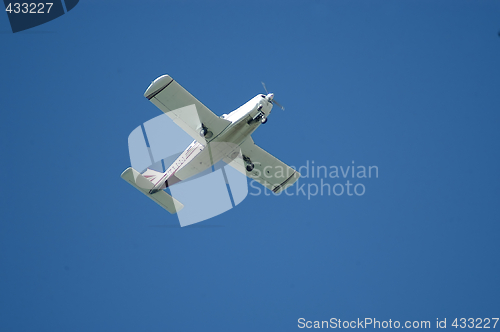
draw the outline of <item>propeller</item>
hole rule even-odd
[[[282,106],[279,102],[274,99],[274,94],[268,92],[268,91],[264,82],[261,82],[266,93],[269,98],[268,99],[270,102],[276,105],[282,109],[283,111],[285,110],[284,106]]]

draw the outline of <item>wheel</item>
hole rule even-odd
[[[200,131],[200,136],[204,137],[206,136],[208,131],[207,128],[202,128]]]
[[[261,123],[264,124],[267,122],[267,117],[263,117],[261,120]]]
[[[246,166],[246,170],[249,172],[253,170],[254,169],[254,165],[255,164],[251,163]]]

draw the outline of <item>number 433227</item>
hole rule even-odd
[[[39,14],[50,13],[50,9],[52,8],[53,4],[54,3],[9,3],[6,8],[6,10],[9,14],[13,13],[16,14],[20,13],[27,14],[25,13],[34,14]]]
[[[471,318],[455,318],[455,319],[452,324],[453,327],[458,328],[495,328],[499,319],[500,318],[483,318],[485,319],[479,318],[475,318],[477,319]]]

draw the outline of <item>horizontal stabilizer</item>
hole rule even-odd
[[[184,206],[184,205],[168,194],[165,191],[161,190],[153,194],[149,194],[149,192],[155,185],[142,175],[136,170],[129,166],[121,175],[121,177],[133,186],[165,209],[170,213],[174,214],[181,210]]]

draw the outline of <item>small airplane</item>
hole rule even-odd
[[[262,83],[267,95],[259,94],[240,107],[228,114],[217,116],[168,75],[163,75],[154,80],[143,95],[165,113],[194,140],[163,173],[148,168],[142,174],[130,166],[122,173],[121,177],[172,214],[178,212],[183,208],[183,204],[168,194],[164,189],[198,174],[222,160],[248,177],[255,180],[275,193],[278,193],[292,185],[299,179],[300,173],[285,164],[255,144],[251,135],[260,125],[266,123],[274,104],[285,110],[274,98],[274,93],[268,93],[264,83]]]

